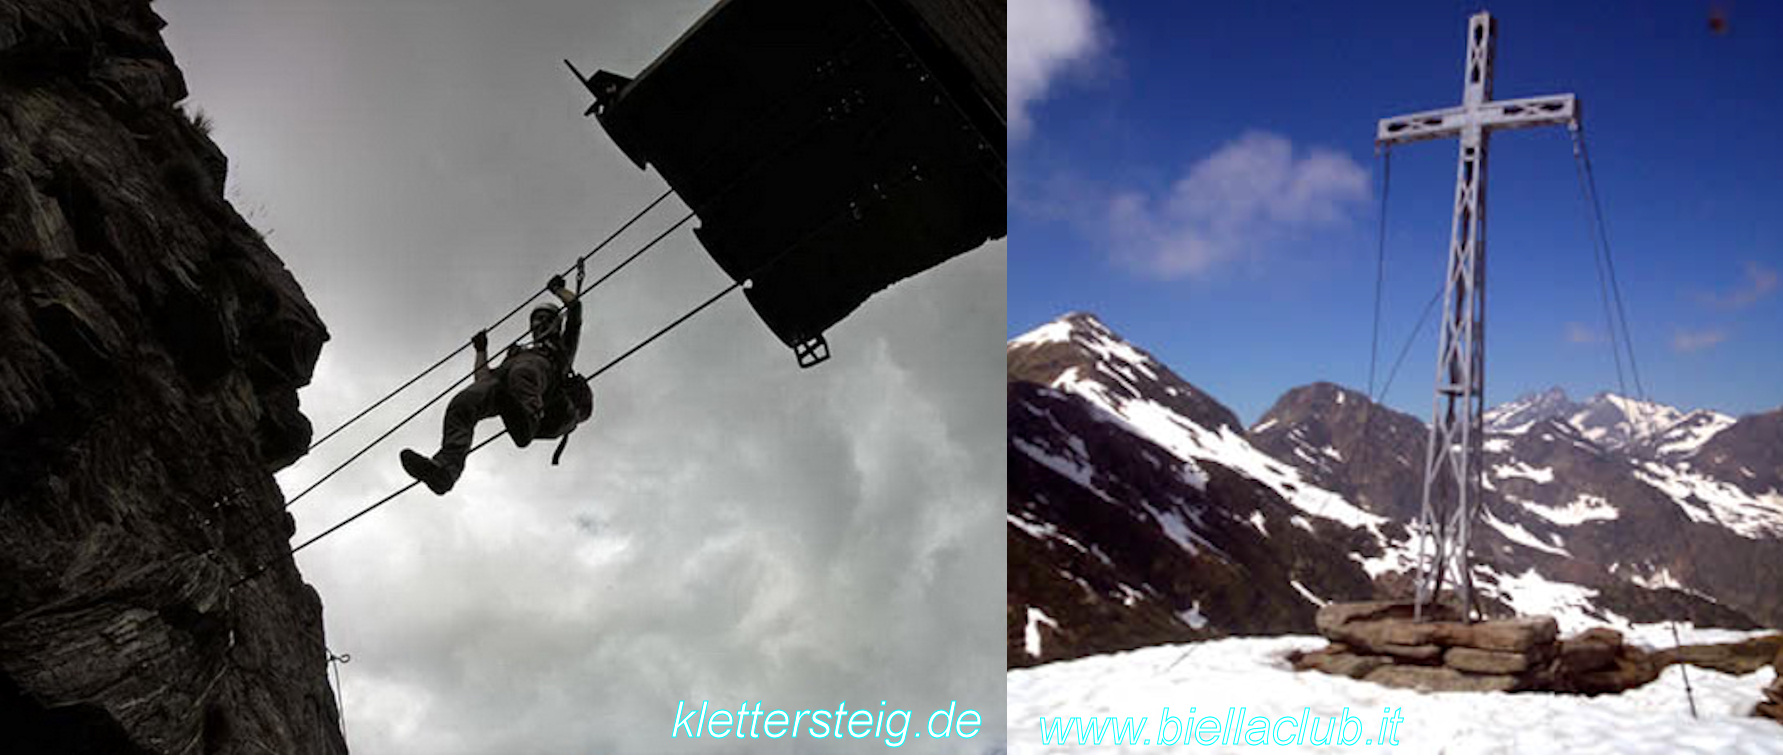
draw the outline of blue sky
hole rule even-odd
[[[1072,310],[1090,310],[1252,422],[1286,389],[1319,379],[1367,388],[1381,171],[1371,143],[1378,118],[1459,103],[1465,20],[1478,6],[1443,3],[1178,3],[1119,3],[1106,0],[1026,0],[1011,4],[1010,336]],[[1775,138],[1783,107],[1783,5],[1684,1],[1657,3],[1497,3],[1496,98],[1577,93],[1640,371],[1648,395],[1667,404],[1745,413],[1783,406],[1783,141]],[[1581,397],[1618,384],[1567,130],[1549,128],[1495,134],[1490,153],[1487,398],[1492,404],[1556,384]],[[1448,139],[1393,150],[1378,382],[1382,380],[1440,280],[1450,225],[1457,146]],[[1435,342],[1433,322],[1414,344],[1385,401],[1420,418],[1429,416]],[[1726,33],[1709,32],[1714,7],[1726,13]]]

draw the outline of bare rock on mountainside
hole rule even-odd
[[[1229,409],[1118,337],[1091,315],[1077,313],[1060,320],[1060,326],[1011,343],[1008,352],[1008,578],[1006,620],[1009,667],[1223,635],[1312,630],[1318,595],[1369,595],[1369,574],[1347,554],[1372,545],[1371,535],[1329,518],[1310,516],[1284,500],[1280,492],[1225,464],[1185,461],[1169,448],[1135,433],[1146,422],[1163,423],[1211,443],[1243,443],[1237,418]]]
[[[342,752],[345,747],[327,677],[320,599],[301,579],[287,549],[292,526],[272,474],[305,453],[312,427],[298,409],[296,390],[309,381],[327,331],[292,275],[223,197],[226,162],[204,125],[177,105],[187,91],[147,0],[0,0],[0,366],[0,733],[14,750]],[[231,584],[262,563],[269,571],[237,588]]]
[[[1391,410],[1358,391],[1323,382],[1290,389],[1248,430],[1215,396],[1180,377],[1232,356],[1187,350],[1170,366],[1090,314],[1076,311],[1007,341],[1009,590],[1005,602],[1011,668],[1154,644],[1232,635],[1310,632],[1318,609],[1339,602],[1413,595],[1428,427],[1416,417]],[[1579,404],[1553,389],[1491,408],[1482,447],[1483,499],[1472,541],[1478,602],[1487,617],[1550,613],[1566,633],[1602,625],[1639,635],[1659,622],[1742,631],[1783,624],[1783,469],[1776,464],[1783,410],[1735,419],[1709,409],[1689,410],[1603,393]],[[1553,688],[1592,693],[1638,685],[1663,666],[1636,644],[1587,640],[1572,644]],[[1382,657],[1435,663],[1447,653],[1441,642],[1397,637],[1330,662],[1351,677],[1372,673]],[[1535,667],[1535,661],[1460,653],[1458,664],[1482,670]]]

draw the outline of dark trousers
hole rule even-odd
[[[542,414],[545,394],[552,372],[550,361],[541,355],[522,351],[510,357],[488,378],[477,381],[459,392],[450,400],[444,416],[441,449],[432,458],[456,480],[463,470],[465,460],[474,441],[475,425],[482,419],[498,415],[503,401],[513,401],[532,417],[537,418]]]

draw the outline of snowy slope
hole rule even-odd
[[[1698,410],[1637,443],[1612,450],[1591,439],[1588,405],[1573,404],[1557,389],[1520,398],[1488,412],[1500,427],[1483,441],[1484,501],[1473,549],[1486,595],[1502,601],[1504,610],[1569,612],[1568,592],[1543,590],[1534,583],[1494,578],[1536,574],[1588,597],[1591,611],[1607,622],[1615,616],[1646,622],[1665,617],[1747,627],[1735,613],[1783,623],[1778,600],[1770,598],[1783,584],[1783,497],[1761,485],[1736,486],[1701,469],[1696,449],[1726,449],[1710,442],[1732,427],[1725,415]],[[1420,509],[1426,427],[1414,418],[1375,405],[1328,383],[1289,390],[1251,431],[1251,441],[1329,489],[1349,494],[1363,508],[1408,524]],[[1676,412],[1601,394],[1593,405],[1646,418],[1641,428],[1656,425]],[[1410,554],[1404,550],[1371,561],[1370,573],[1412,569]],[[1546,609],[1518,590],[1555,600]]]
[[[1555,387],[1543,392],[1529,394],[1489,409],[1484,413],[1483,420],[1488,433],[1520,433],[1534,423],[1543,420],[1568,417],[1580,411],[1583,406],[1570,400],[1562,389]]]
[[[1251,446],[1242,427],[1235,422],[1208,423],[1159,398],[1159,394],[1174,397],[1193,391],[1164,381],[1159,365],[1150,355],[1124,342],[1092,315],[1076,314],[1040,327],[1009,342],[1011,352],[1025,346],[1068,341],[1099,356],[1093,370],[1069,367],[1048,382],[1050,388],[1079,396],[1120,421],[1138,435],[1162,447],[1186,462],[1215,461],[1262,483],[1302,510],[1356,527],[1375,528],[1385,519],[1360,509],[1342,497],[1308,482],[1293,465],[1284,464]]]
[[[1653,457],[1670,460],[1685,459],[1695,455],[1700,448],[1717,435],[1735,424],[1736,418],[1719,412],[1698,409],[1687,414],[1676,422],[1642,441],[1643,450]]]
[[[1012,667],[1139,645],[1235,634],[1303,632],[1310,611],[1329,601],[1408,595],[1414,571],[1426,427],[1417,419],[1374,404],[1361,394],[1329,383],[1291,389],[1248,431],[1217,400],[1091,315],[1076,312],[1013,339],[1007,345],[1010,381],[1010,646]],[[1714,449],[1723,468],[1743,456],[1712,441],[1730,427],[1724,415],[1682,411],[1605,394],[1575,404],[1557,390],[1492,410],[1502,430],[1485,441],[1486,500],[1474,538],[1476,581],[1487,613],[1553,613],[1569,630],[1604,625],[1641,638],[1677,619],[1686,626],[1753,628],[1783,617],[1783,496],[1761,488],[1776,465],[1758,465],[1750,492],[1703,471],[1695,450]]]
[[[1324,596],[1367,595],[1371,578],[1351,552],[1351,541],[1367,542],[1378,553],[1382,535],[1364,529],[1383,519],[1361,511],[1248,445],[1233,413],[1089,316],[1076,313],[1009,342],[1008,417],[1009,456],[1007,616],[1009,664],[1015,666],[1143,645],[1224,635],[1308,631]]]
[[[1567,418],[1567,422],[1579,430],[1587,439],[1609,448],[1619,448],[1653,435],[1682,419],[1683,413],[1674,408],[1654,402],[1637,400],[1606,392],[1598,395],[1587,401],[1584,407]]]
[[[1655,682],[1619,695],[1588,697],[1532,693],[1418,693],[1311,671],[1295,672],[1284,658],[1289,651],[1322,648],[1325,639],[1306,636],[1218,640],[1158,647],[1051,664],[1007,673],[1009,753],[1157,753],[1191,749],[1209,753],[1258,753],[1256,745],[1115,744],[1111,729],[1104,728],[1102,745],[1079,741],[1080,720],[1067,744],[1043,744],[1042,718],[1088,718],[1147,719],[1140,731],[1146,739],[1159,737],[1162,708],[1179,718],[1213,716],[1217,722],[1241,706],[1246,718],[1341,717],[1346,708],[1360,721],[1362,738],[1376,737],[1386,710],[1401,718],[1395,732],[1399,746],[1269,745],[1267,752],[1350,753],[1783,753],[1783,726],[1747,715],[1775,674],[1767,669],[1741,677],[1693,667],[1688,671],[1701,719],[1691,719],[1679,669],[1672,666]],[[1714,642],[1708,638],[1685,638],[1686,642]]]

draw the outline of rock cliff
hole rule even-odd
[[[0,731],[13,750],[339,752],[345,748],[327,678],[320,599],[299,575],[287,549],[292,526],[272,474],[305,453],[312,427],[298,409],[296,390],[307,383],[327,332],[290,272],[223,197],[227,160],[208,136],[208,123],[181,107],[186,85],[159,33],[163,25],[145,0],[0,0]],[[253,581],[233,585],[261,563],[269,569]]]

